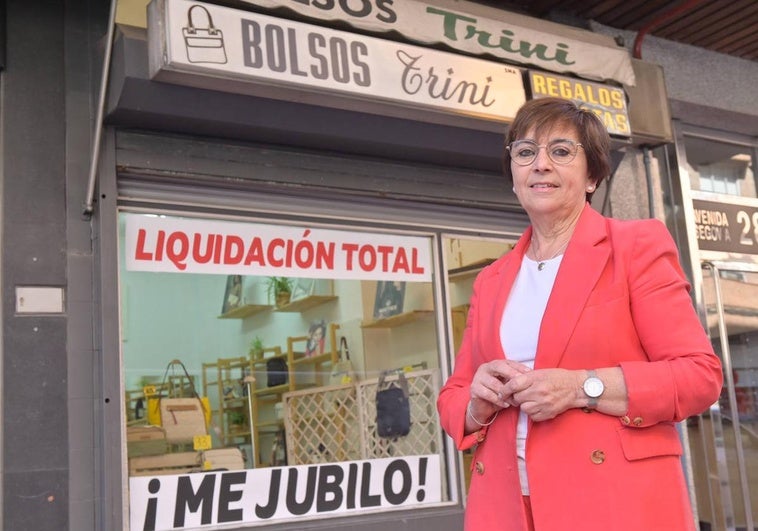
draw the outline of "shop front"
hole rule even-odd
[[[110,360],[123,388],[123,451],[115,453],[123,464],[130,529],[170,529],[281,524],[300,528],[304,519],[312,525],[339,517],[347,527],[399,518],[398,511],[433,526],[448,525],[466,493],[459,454],[451,448],[439,426],[435,403],[453,344],[460,341],[474,276],[482,267],[508,250],[526,223],[520,212],[486,212],[414,201],[353,197],[347,194],[261,190],[252,182],[227,191],[216,182],[200,184],[201,175],[174,176],[195,181],[185,187],[153,181],[158,171],[138,171],[125,145],[142,146],[137,157],[177,168],[188,164],[167,152],[186,144],[187,138],[168,141],[139,133],[118,133],[119,203],[113,227],[118,235],[109,253],[117,254],[118,306],[113,333],[120,342],[120,361]],[[400,168],[394,164],[340,157],[321,170],[331,174],[337,166],[355,176],[379,178],[389,171],[451,187],[474,177],[464,171],[447,173],[447,185],[432,167]],[[245,171],[273,164],[290,165],[289,155],[268,147],[263,159],[246,166]],[[299,173],[325,163],[325,156],[301,154]],[[205,144],[205,156],[227,155],[228,144],[199,141],[193,145]],[[223,159],[214,159],[214,168],[235,172]]]
[[[103,386],[119,390],[119,415],[104,418],[105,496],[117,510],[104,517],[112,528],[147,529],[338,528],[461,529],[469,465],[440,429],[434,404],[461,338],[474,277],[480,269],[510,249],[528,221],[499,171],[503,132],[521,104],[531,97],[558,96],[580,101],[602,118],[613,138],[615,166],[638,144],[671,141],[667,113],[644,114],[644,99],[666,100],[657,70],[590,36],[585,43],[562,36],[516,46],[516,36],[492,29],[499,21],[411,1],[399,7],[380,0],[360,10],[342,1],[330,11],[313,5],[295,15],[268,2],[241,2],[232,7],[182,0],[156,0],[150,4],[146,32],[122,27],[116,41],[98,184],[97,217],[101,261]],[[608,188],[597,192],[594,205],[599,211],[611,203]],[[381,23],[391,25],[392,41],[373,34]],[[425,34],[430,19],[448,43]]]

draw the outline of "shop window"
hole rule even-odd
[[[756,186],[749,148],[743,146],[693,137],[685,137],[685,146],[687,161],[692,189],[721,194],[748,197],[756,197]]]
[[[433,237],[339,229],[122,213],[119,270],[122,370],[131,528],[171,529],[331,517],[365,511],[401,509],[450,501],[444,444],[435,405],[440,384],[441,352],[434,284]]]
[[[740,195],[739,181],[736,179],[714,173],[710,173],[710,175],[701,173],[700,176],[700,189],[703,191],[731,195]]]
[[[478,273],[485,267],[507,252],[511,250],[514,242],[500,240],[491,240],[455,237],[445,237],[443,243],[447,273],[447,285],[450,302],[450,321],[452,329],[453,351],[456,355],[461,344],[467,320],[469,308],[469,301],[472,294],[474,281]],[[462,469],[464,477],[464,485],[467,490],[471,479],[472,461],[475,447],[462,452]]]

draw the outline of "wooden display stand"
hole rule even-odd
[[[287,358],[287,353],[282,353],[281,347],[264,348],[263,358],[255,360],[253,364],[253,374],[255,382],[251,389],[252,411],[252,432],[254,453],[253,460],[255,468],[263,466],[260,447],[263,437],[273,437],[283,426],[282,422],[274,416],[263,414],[270,409],[273,410],[274,404],[280,401],[281,394],[289,389],[290,374],[286,384],[266,388],[266,363],[273,358]]]
[[[248,397],[248,378],[252,377],[255,370],[255,363],[248,357],[239,357],[235,358],[219,358],[216,362],[203,364],[203,392],[216,404],[212,412],[212,423],[218,427],[221,446],[237,446],[241,444],[249,444],[251,437],[251,409]]]
[[[225,448],[203,451],[182,452],[130,458],[129,463],[129,476],[146,476],[180,474],[210,470],[241,470],[245,468],[241,451],[237,448]]]
[[[255,453],[254,460],[256,468],[271,465],[262,459],[261,455],[268,455],[269,446],[278,433],[284,428],[284,419],[276,413],[276,404],[282,402],[282,394],[295,391],[299,388],[306,386],[310,387],[323,385],[326,380],[325,376],[339,357],[339,345],[336,335],[339,325],[334,323],[329,325],[330,350],[320,355],[309,357],[304,356],[304,348],[298,348],[308,340],[308,336],[292,336],[287,338],[287,350],[283,354],[277,346],[273,351],[273,355],[254,361],[254,373],[256,385],[251,394],[252,400],[252,428]],[[273,357],[286,357],[288,373],[287,383],[266,388],[266,362]],[[304,376],[313,377],[313,382],[303,383]],[[265,437],[267,445],[263,444]]]
[[[232,470],[244,468],[244,460],[239,448],[228,448],[212,449],[202,443],[202,435],[209,442],[206,423],[201,420],[199,424],[182,422],[178,427],[189,428],[188,440],[193,442],[168,444],[172,437],[166,437],[166,430],[157,426],[127,426],[128,467],[130,476],[145,476],[188,473],[217,468]],[[203,395],[210,397],[216,390],[217,408],[211,411],[212,423],[222,427],[221,438],[222,447],[233,442],[229,433],[229,415],[239,409],[245,382],[245,376],[250,374],[252,367],[250,360],[243,358],[220,359],[215,363],[203,364]],[[158,386],[157,395],[162,397],[190,398],[193,387],[185,376],[170,376],[165,386]],[[251,436],[248,428],[247,437]],[[177,414],[176,419],[183,418]],[[177,408],[185,407],[178,404]]]
[[[164,431],[161,427],[155,426],[128,426],[126,430],[127,440],[127,454],[129,458],[154,455],[160,455],[165,453],[169,450]]]
[[[361,326],[365,329],[370,328],[393,328],[406,325],[427,317],[431,317],[433,315],[433,311],[429,310],[413,310],[389,317],[364,322]]]
[[[338,323],[329,325],[329,331],[331,346],[331,350],[315,356],[305,357],[304,350],[296,350],[294,345],[301,344],[305,344],[308,340],[308,336],[289,337],[287,340],[287,359],[290,375],[290,391],[293,391],[299,387],[308,386],[322,386],[327,381],[324,377],[326,367],[330,370],[333,365],[337,360],[339,355],[338,348],[338,343],[336,337],[336,331],[339,327]],[[297,379],[298,375],[314,375],[314,383],[298,383]]]
[[[182,452],[158,455],[139,457],[134,457],[129,459],[129,476],[147,476],[177,474],[182,474],[201,470],[202,464],[201,452],[192,452]]]

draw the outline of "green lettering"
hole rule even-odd
[[[548,46],[544,44],[533,44],[529,41],[515,39],[515,34],[511,31],[503,29],[499,38],[493,37],[492,33],[476,28],[477,19],[433,7],[427,6],[426,13],[443,16],[442,25],[444,38],[453,41],[475,39],[478,45],[485,49],[501,49],[506,52],[520,55],[526,59],[530,59],[534,56],[544,61],[555,61],[564,65],[576,64],[568,59],[569,45],[562,43],[557,43],[553,57],[549,53]],[[467,24],[462,38],[459,37],[457,30],[459,21]]]
[[[476,23],[478,19],[467,17],[454,13],[431,7],[427,7],[427,13],[443,16],[443,29],[445,38],[455,41],[457,40],[456,27],[457,20],[462,20],[466,22]]]
[[[558,43],[557,46],[559,48],[556,52],[555,59],[558,62],[562,64],[567,65],[575,64],[575,61],[569,61],[567,56],[569,49],[568,51],[569,45],[562,43]]]

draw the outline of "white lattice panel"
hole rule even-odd
[[[321,387],[316,389],[291,392],[283,394],[288,465],[296,465],[326,462],[357,460],[362,459],[362,433],[355,385]]]
[[[283,394],[288,464],[294,465],[377,458],[407,455],[442,454],[443,440],[436,410],[436,399],[439,387],[439,378],[436,370],[424,370],[404,373],[408,383],[411,418],[411,429],[407,436],[390,439],[378,437],[376,427],[376,407],[375,402],[378,380],[373,379],[342,386],[322,387]],[[386,378],[386,383],[396,380],[397,374]]]

